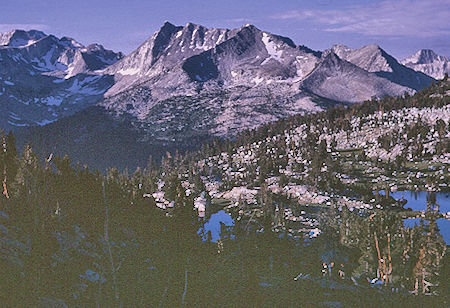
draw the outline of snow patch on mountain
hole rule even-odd
[[[117,73],[123,75],[135,75],[139,73],[140,71],[140,69],[138,68],[131,68],[123,69],[124,68],[120,69]]]
[[[277,45],[274,43],[266,32],[263,32],[262,36],[262,40],[269,55],[269,58],[268,58],[262,62],[262,66],[263,65],[269,61],[271,59],[275,59],[273,60],[279,61],[281,60],[282,50],[279,50]]]

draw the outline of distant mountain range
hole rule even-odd
[[[105,74],[98,73],[95,71],[103,69],[123,58],[123,54],[105,50],[101,45],[93,44],[86,47],[72,39],[66,37],[60,38],[37,31],[26,31],[17,30],[7,33],[0,34],[0,127],[7,129],[23,126],[44,125],[81,110],[95,103],[102,98],[105,91],[113,85],[114,78]]]
[[[37,31],[16,31],[0,34],[0,128],[18,130],[24,141],[36,142],[41,139],[51,151],[55,150],[72,152],[79,147],[92,148],[92,142],[102,142],[102,136],[114,137],[111,132],[132,138],[132,142],[160,153],[162,149],[191,148],[202,139],[214,137],[233,137],[241,130],[255,128],[265,123],[296,114],[321,110],[331,104],[360,102],[374,97],[395,96],[411,93],[426,87],[448,70],[448,58],[437,56],[414,56],[400,63],[377,45],[370,45],[354,50],[340,44],[322,52],[296,45],[291,39],[262,31],[251,25],[229,30],[203,27],[189,23],[184,26],[176,26],[168,22],[128,56],[105,49],[100,45],[94,44],[86,47],[67,37],[60,38]],[[32,129],[27,126],[46,125]],[[60,135],[72,136],[61,140]]]

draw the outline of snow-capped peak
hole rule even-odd
[[[47,35],[41,31],[33,30],[26,31],[22,30],[14,30],[10,32],[0,33],[0,46],[19,47],[26,46],[31,44],[41,39]]]

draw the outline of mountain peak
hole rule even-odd
[[[306,78],[301,81],[301,89],[311,93],[337,101],[343,101],[353,103],[369,99],[373,96],[397,95],[409,89],[398,85],[384,78],[380,78],[350,62],[340,58],[340,57],[330,49],[324,52],[320,61],[316,67]]]
[[[346,45],[342,44],[334,44],[332,47],[332,49],[352,49]]]
[[[332,46],[331,51],[335,53],[336,55],[342,59],[346,59],[350,53],[354,51],[354,50],[345,45],[341,44],[336,44]]]
[[[382,49],[379,45],[375,44],[370,44],[363,47],[359,49],[347,51],[341,55],[343,59],[348,61],[369,72],[378,72],[382,71],[387,72],[392,72],[394,67],[398,65],[398,62],[391,56]]]
[[[262,31],[255,26],[251,24],[247,24],[243,25],[240,29],[242,30],[243,29],[248,29],[255,32],[260,32]]]
[[[418,52],[418,62],[416,63],[423,63],[423,64],[427,63],[431,63],[436,60],[439,60],[439,56],[433,51],[429,49],[423,49]]]
[[[336,54],[336,53],[331,50],[327,50],[327,52],[325,52],[322,54],[321,63],[334,66],[340,65],[344,59],[343,59]]]
[[[74,48],[75,49],[83,48],[86,47],[72,38],[64,36],[60,40],[59,38],[59,43],[60,43],[66,47]],[[58,40],[56,37],[54,38],[57,40]]]
[[[48,35],[43,32],[38,30],[31,29],[33,30],[16,30],[12,31],[15,33],[19,33],[31,36],[32,37],[34,37],[38,39],[44,37]]]
[[[170,22],[166,20],[163,24],[162,27],[166,27],[167,26],[172,27],[176,26]]]
[[[178,27],[167,21],[166,21],[157,32],[157,36],[158,35],[161,33],[166,34],[170,34],[178,31],[180,27]]]
[[[331,47],[331,50],[336,53],[336,51],[351,51],[355,50],[343,44],[336,44]]]
[[[36,30],[31,30],[27,31],[18,29],[12,31],[4,33],[0,33],[0,46],[19,47],[26,46],[47,36],[46,34],[40,31]]]
[[[446,57],[436,54],[433,50],[429,49],[422,49],[418,51],[415,54],[408,58],[402,61],[402,62],[406,63],[419,64],[430,64],[436,61],[449,61]]]
[[[366,55],[379,56],[380,56],[386,59],[389,58],[393,58],[387,52],[378,45],[376,44],[372,44],[364,46],[357,50],[358,52]]]
[[[191,23],[193,22],[187,22],[185,26],[183,27],[185,28],[189,28],[191,30],[195,28],[203,27],[202,25]]]
[[[382,48],[377,44],[371,44],[367,45],[361,48],[364,48],[370,50],[380,50],[381,52]]]
[[[445,73],[450,73],[450,59],[444,56],[436,54],[433,50],[427,49],[421,49],[411,56],[401,61],[402,64],[412,69],[417,71],[422,72],[436,79],[442,79],[445,75]]]

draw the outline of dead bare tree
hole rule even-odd
[[[384,282],[383,279],[384,276],[383,271],[383,264],[379,247],[378,238],[376,232],[374,232],[374,236],[377,253],[378,259],[378,266],[377,275],[379,279],[380,277],[383,282]]]
[[[2,182],[3,190],[3,195],[7,198],[9,199],[9,196],[7,187],[6,182],[7,184],[7,176],[6,165],[5,163],[3,170],[3,178]]]

